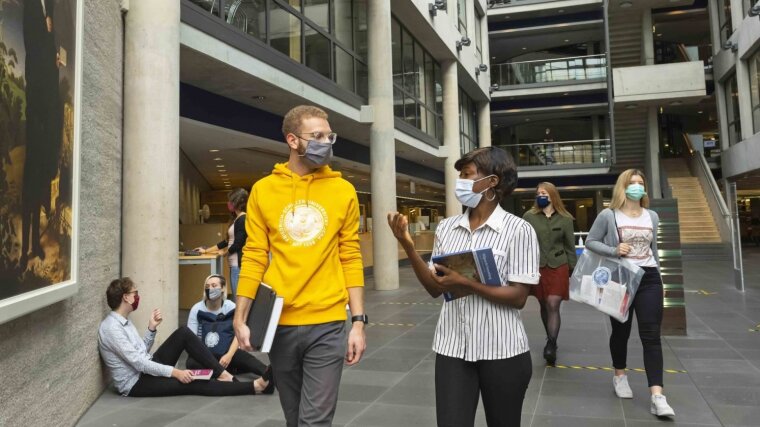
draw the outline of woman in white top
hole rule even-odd
[[[232,323],[235,307],[235,303],[225,298],[226,292],[226,279],[220,275],[210,275],[205,279],[203,299],[197,303],[191,308],[186,326],[200,338],[223,367],[234,374],[252,373],[270,382],[263,393],[268,394],[273,393],[274,389],[270,368],[251,354],[240,349],[234,334]],[[187,369],[201,369],[202,365],[189,356],[186,363]]]
[[[242,259],[242,249],[246,243],[247,235],[245,224],[245,219],[247,203],[249,195],[248,191],[242,188],[237,188],[229,193],[227,207],[232,217],[232,221],[228,229],[228,238],[219,242],[214,246],[207,248],[202,247],[196,248],[201,254],[216,253],[227,254],[230,271],[230,281],[233,299],[236,295]]]
[[[625,374],[628,344],[634,312],[636,316],[644,355],[644,364],[651,394],[650,403],[650,413],[660,416],[674,416],[674,411],[668,404],[663,393],[663,359],[660,334],[663,312],[663,287],[659,271],[659,263],[657,247],[657,232],[659,219],[657,213],[648,209],[649,201],[647,196],[644,173],[635,169],[629,169],[620,174],[615,185],[610,206],[599,214],[592,226],[586,241],[586,247],[593,252],[610,257],[624,257],[642,268],[645,272],[630,308],[631,314],[624,324],[610,317],[612,329],[609,343],[615,374],[612,380],[615,392],[619,398],[632,398],[633,394]]]
[[[487,146],[466,154],[454,164],[460,173],[456,188],[457,199],[468,208],[464,214],[444,219],[436,228],[433,256],[482,248],[492,248],[502,286],[489,286],[440,265],[429,265],[417,253],[408,230],[408,218],[396,212],[387,214],[389,225],[407,253],[418,279],[432,297],[437,297],[448,291],[455,298],[443,304],[435,334],[433,348],[436,353],[435,383],[438,426],[468,427],[473,425],[480,395],[482,395],[487,423],[492,426],[519,426],[523,400],[532,372],[529,344],[519,312],[526,302],[530,286],[539,282],[539,245],[534,230],[526,221],[503,210],[498,202],[513,191],[517,182],[516,166],[511,157],[502,149]]]

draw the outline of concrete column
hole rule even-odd
[[[722,151],[729,149],[729,142],[726,98],[725,93],[724,84],[716,80],[714,85],[715,89],[714,93],[717,110],[717,117],[719,128],[719,138]],[[722,49],[720,37],[719,6],[717,1],[708,1],[709,22],[711,34],[712,52],[714,56],[720,53]]]
[[[397,210],[396,200],[395,133],[393,102],[392,67],[392,46],[388,42],[391,38],[391,2],[379,1],[370,1],[368,5],[368,48],[369,82],[369,103],[373,108],[374,119],[370,128],[370,163],[372,203],[371,210],[373,221],[373,264],[375,289],[388,290],[399,289],[399,279],[397,242],[386,222],[386,214]]]
[[[714,93],[717,110],[719,130],[719,136],[721,148],[721,151],[727,150],[730,146],[728,126],[727,112],[725,88],[723,83],[716,81],[714,87],[715,88]]]
[[[478,143],[479,147],[487,147],[492,145],[491,137],[490,102],[486,101],[482,101],[477,103],[478,125]]]
[[[593,138],[592,147],[592,161],[595,163],[599,162],[601,153],[600,150],[601,149],[600,142],[601,137],[599,131],[599,115],[592,115],[591,119],[592,127],[592,140]]]
[[[649,181],[647,184],[649,197],[653,199],[662,199],[662,192],[660,186],[660,163],[659,142],[658,111],[657,106],[650,106],[648,109],[648,132],[647,157],[646,166],[648,170],[645,172]]]
[[[598,214],[604,209],[603,202],[604,200],[603,193],[600,189],[595,192],[594,199],[594,203],[596,211],[597,215]],[[590,225],[589,228],[590,230]]]
[[[175,0],[155,0],[150,2],[132,1],[125,17],[124,68],[123,182],[122,275],[131,277],[140,291],[141,306],[131,318],[139,331],[144,331],[153,308],[161,308],[163,317],[157,340],[159,344],[178,327],[178,314],[179,184],[179,99],[180,3]]]
[[[457,62],[453,60],[446,60],[441,63],[443,83],[443,138],[444,142],[443,151],[446,156],[444,169],[445,177],[446,209],[446,217],[454,216],[462,213],[462,207],[455,195],[455,188],[458,172],[454,167],[455,162],[460,158],[459,97]]]
[[[741,59],[737,55],[736,60],[736,83],[739,90],[739,117],[742,122],[742,141],[752,136],[755,132],[752,126],[752,93],[749,82],[749,64]]]
[[[708,11],[712,52],[713,55],[717,55],[722,49],[720,38],[720,20],[719,18],[720,14],[718,1],[714,0],[707,1]]]
[[[641,63],[644,65],[654,65],[654,41],[652,29],[653,23],[651,9],[646,9],[643,11],[642,22],[642,54]]]

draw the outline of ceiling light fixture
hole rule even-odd
[[[622,8],[629,8],[634,4],[630,1],[626,0],[619,2],[619,6]]]
[[[267,98],[265,96],[259,95],[253,95],[255,96],[251,96],[251,100],[252,99],[256,101],[263,101]]]
[[[220,157],[216,157],[218,158],[215,158],[212,160],[216,161],[220,161],[224,160]]]
[[[637,104],[629,104],[624,107],[629,110],[630,110],[634,109],[638,107]]]
[[[216,153],[214,152],[218,152],[221,150],[215,149],[209,149],[209,152]]]

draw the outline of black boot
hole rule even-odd
[[[556,361],[556,351],[557,349],[556,340],[551,338],[547,338],[547,342],[544,348],[543,352],[543,356],[547,362],[548,365],[554,366]]]

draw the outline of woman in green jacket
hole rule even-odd
[[[531,294],[539,300],[541,316],[547,335],[547,341],[543,354],[548,364],[554,365],[556,361],[557,339],[561,323],[560,312],[561,301],[569,299],[569,276],[576,263],[575,241],[573,231],[573,216],[565,209],[558,191],[554,185],[548,182],[543,182],[538,184],[534,206],[522,217],[534,227],[539,241],[540,251],[540,271],[541,277],[538,286],[531,287]]]

